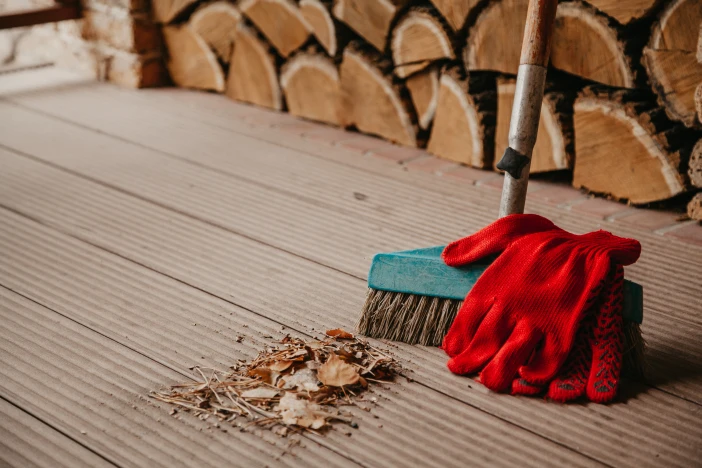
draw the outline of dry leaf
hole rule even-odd
[[[283,388],[286,389],[294,389],[314,392],[320,390],[319,382],[315,372],[310,369],[301,369],[294,374],[285,376]]]
[[[280,392],[272,388],[262,387],[255,388],[244,391],[241,395],[242,398],[253,399],[270,399],[276,397]]]
[[[282,372],[286,370],[292,365],[293,361],[291,360],[283,360],[272,363],[268,366],[267,367],[271,370],[277,372]]]
[[[339,387],[356,384],[359,380],[360,376],[355,368],[341,360],[335,353],[331,353],[327,361],[319,367],[317,374],[318,379],[325,385]]]
[[[354,335],[340,328],[337,329],[327,330],[326,333],[327,336],[344,339],[353,339]]]
[[[270,368],[264,367],[253,369],[248,372],[251,377],[258,377],[264,382],[271,385],[275,385],[276,382],[280,374],[278,372],[272,371]]]
[[[282,418],[282,423],[288,425],[297,425],[314,429],[318,429],[322,427],[326,424],[325,413],[321,411],[317,404],[311,403],[306,400],[298,399],[294,393],[286,393],[281,399],[277,408]]]

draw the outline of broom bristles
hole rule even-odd
[[[379,290],[369,289],[356,329],[357,333],[373,338],[427,346],[440,346],[463,301]],[[628,322],[624,326],[624,350],[622,366],[622,375],[634,379],[642,379],[645,374],[645,343],[638,323]]]

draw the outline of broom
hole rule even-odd
[[[448,267],[441,258],[444,245],[429,248],[390,253],[381,253],[374,256],[368,276],[368,295],[355,331],[369,337],[430,346],[440,345],[469,291],[492,261],[488,258],[463,268]],[[509,133],[509,145],[497,167],[505,172],[499,217],[524,212],[531,154],[536,139],[545,82],[553,23],[558,0],[530,0],[529,4]],[[643,316],[643,291],[640,285],[626,280],[624,288],[624,342],[623,375],[643,377],[645,344],[640,329]]]

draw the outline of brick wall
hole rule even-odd
[[[0,31],[0,65],[24,66],[50,62],[62,67],[77,71],[87,76],[129,87],[153,87],[168,83],[168,75],[164,65],[160,30],[151,19],[150,6],[147,0],[83,0],[84,17],[80,20],[41,25],[35,27]],[[0,0],[0,12],[46,5],[48,0]]]

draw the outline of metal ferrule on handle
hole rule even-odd
[[[514,102],[511,117],[509,135],[509,147],[497,167],[505,171],[499,217],[524,212],[532,152],[537,136],[544,91],[553,26],[558,0],[530,0],[518,72]]]

